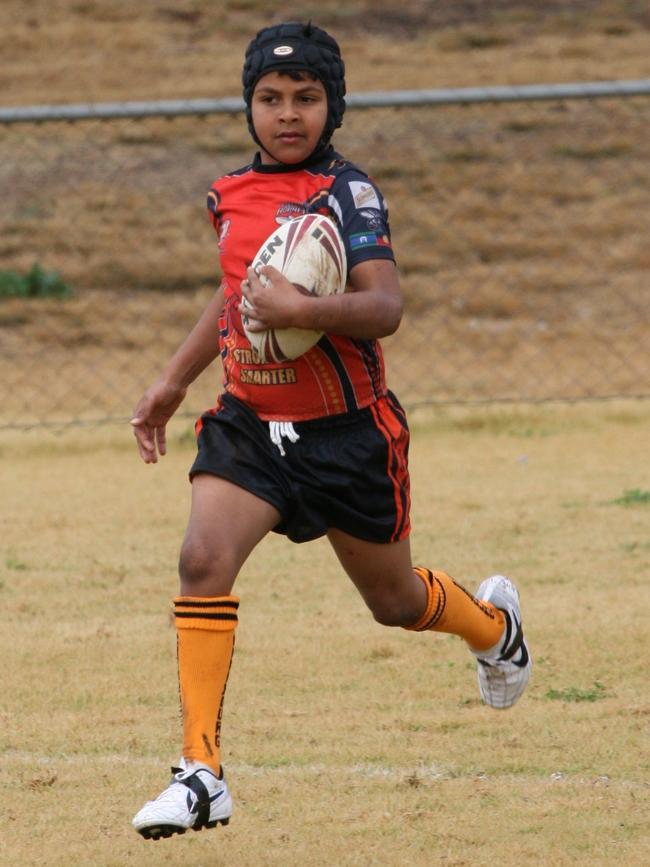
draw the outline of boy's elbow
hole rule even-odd
[[[387,313],[385,327],[385,333],[381,336],[389,336],[395,333],[400,326],[403,314],[404,306],[403,300],[401,296],[392,296],[391,299],[390,305],[387,306]]]

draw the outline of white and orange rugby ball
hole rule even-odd
[[[252,266],[257,272],[264,265],[273,266],[302,292],[312,296],[325,296],[344,293],[346,287],[347,271],[347,260],[343,241],[333,221],[324,215],[307,214],[283,224],[266,239],[255,256]],[[270,329],[258,332],[248,331],[248,318],[244,309],[242,316],[244,330],[251,345],[257,352],[261,363],[276,363],[297,358],[313,347],[322,336],[323,332],[298,328]],[[243,308],[250,306],[244,297]]]

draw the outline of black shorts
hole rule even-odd
[[[409,432],[404,412],[396,398],[390,393],[363,410],[292,424],[299,438],[295,443],[284,437],[281,442],[284,453],[270,440],[270,423],[262,421],[246,404],[228,394],[222,395],[217,408],[204,414],[197,423],[198,453],[190,472],[190,479],[201,472],[227,479],[273,505],[283,517],[274,530],[299,543],[324,536],[329,528],[337,528],[359,539],[380,543],[397,541],[409,535],[410,493],[408,467]]]

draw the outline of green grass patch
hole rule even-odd
[[[650,542],[642,542],[634,541],[627,543],[622,543],[620,546],[621,550],[628,554],[636,554],[641,553],[646,551],[650,551]]]
[[[63,298],[71,296],[72,291],[69,285],[64,282],[60,275],[56,272],[45,270],[36,262],[25,276],[15,271],[0,271],[0,297],[48,297]]]
[[[575,687],[570,687],[559,690],[551,688],[544,695],[544,699],[567,702],[595,702],[605,697],[606,691],[602,683],[596,681],[590,689],[582,689]]]
[[[5,562],[6,567],[8,570],[21,571],[26,571],[28,568],[27,564],[17,558],[10,555],[6,557]]]
[[[650,491],[637,488],[633,489],[625,490],[621,498],[610,501],[611,504],[627,506],[642,505],[650,504]]]

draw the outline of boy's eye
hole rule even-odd
[[[271,105],[276,105],[281,102],[281,98],[279,95],[270,93],[262,93],[257,95],[258,101],[264,104]],[[301,104],[310,105],[318,102],[318,97],[312,94],[300,94],[296,97],[296,101]]]

